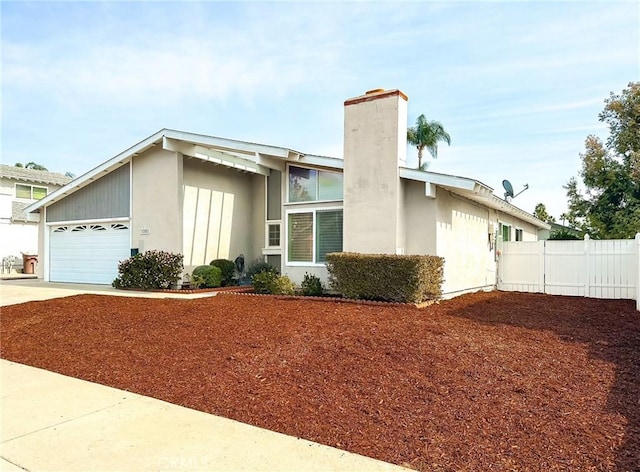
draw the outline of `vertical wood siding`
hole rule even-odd
[[[122,217],[130,217],[130,178],[129,165],[128,163],[63,199],[47,207],[46,216],[46,222],[86,220]]]

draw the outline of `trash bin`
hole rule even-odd
[[[26,274],[35,274],[35,269],[37,262],[37,255],[22,254],[23,258],[23,273]]]

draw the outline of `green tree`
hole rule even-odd
[[[546,209],[546,206],[542,203],[538,203],[535,207],[533,215],[537,218],[545,222],[550,223],[555,223],[555,219],[553,216],[549,215]]]
[[[15,164],[15,167],[25,168],[29,169],[46,171],[49,170],[45,167],[41,165],[34,162],[28,162],[27,164],[23,165],[23,164],[19,162]]]
[[[640,82],[631,83],[620,95],[611,94],[605,101],[605,108],[599,115],[599,120],[609,126],[609,136],[605,144],[597,136],[589,135],[585,141],[585,152],[581,154],[582,166],[580,173],[584,190],[579,187],[578,180],[573,176],[565,186],[569,200],[567,218],[569,224],[597,239],[632,238],[640,229]]]
[[[424,149],[426,148],[434,159],[437,158],[438,143],[443,141],[450,145],[451,137],[445,130],[442,124],[437,121],[430,121],[425,118],[424,113],[417,117],[415,127],[409,127],[407,131],[407,140],[409,144],[416,146],[418,153],[418,169],[424,170],[427,165],[422,163]]]

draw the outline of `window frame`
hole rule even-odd
[[[284,240],[286,245],[284,253],[285,259],[285,266],[298,267],[325,267],[327,263],[318,261],[317,244],[318,244],[317,231],[317,212],[340,211],[344,215],[342,206],[337,207],[333,206],[323,206],[321,207],[312,207],[288,209],[285,212],[285,220],[282,222],[286,232],[284,236]],[[290,243],[289,220],[289,215],[294,214],[303,214],[306,213],[312,213],[312,261],[291,261],[289,255]],[[343,233],[342,237],[344,237],[344,225],[343,228]],[[282,232],[281,234],[281,244],[282,242]]]
[[[287,164],[286,175],[286,204],[291,205],[312,204],[319,203],[342,202],[344,198],[344,176],[343,172],[295,164]],[[291,169],[292,167],[316,172],[315,183],[315,199],[296,201],[291,201]],[[341,176],[342,180],[341,198],[327,199],[320,199],[320,195],[321,191],[320,186],[320,173],[332,174]]]
[[[499,226],[500,240],[503,242],[508,242],[512,241],[511,236],[512,238],[512,229],[514,227],[510,224],[501,221],[499,222]],[[504,230],[505,226],[508,230],[509,239],[504,239]]]
[[[48,195],[48,187],[29,184],[15,183],[14,188],[14,194],[16,199],[25,200],[40,200]],[[29,187],[29,197],[24,197],[18,196],[18,187]],[[34,189],[44,190],[45,194],[39,198],[34,198]]]
[[[270,249],[282,249],[282,220],[266,220],[265,243],[265,248]],[[279,240],[279,245],[271,245],[271,232],[270,232],[272,225],[273,227],[277,226],[279,232],[278,236]]]
[[[515,241],[521,241],[525,240],[523,238],[524,235],[523,228],[519,227],[514,227],[515,231]]]

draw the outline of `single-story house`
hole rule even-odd
[[[378,90],[344,101],[344,158],[323,157],[285,148],[164,129],[138,143],[30,206],[27,211],[41,212],[40,233],[40,276],[49,281],[110,284],[117,274],[117,262],[138,251],[155,249],[184,254],[185,273],[216,258],[234,259],[242,253],[247,262],[262,257],[299,283],[307,271],[326,280],[325,254],[340,251],[367,253],[428,254],[445,257],[445,295],[450,296],[467,291],[496,286],[496,244],[501,240],[537,240],[538,229],[549,229],[547,224],[493,194],[493,189],[474,179],[407,168],[406,164],[407,96],[399,90]]]
[[[3,261],[8,261],[10,257],[15,261],[11,266],[3,267],[3,271],[11,270],[15,271],[22,267],[22,254],[36,255],[38,251],[38,232],[39,214],[25,212],[26,207],[39,200],[71,181],[71,178],[59,173],[0,164],[0,249]]]

